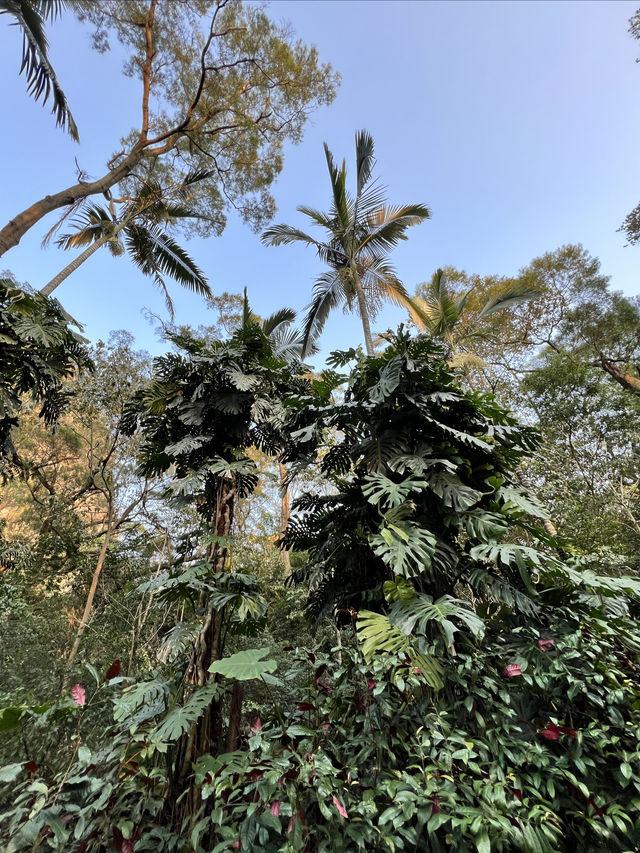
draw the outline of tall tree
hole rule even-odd
[[[314,294],[304,324],[303,354],[307,354],[313,340],[321,333],[329,313],[340,304],[359,315],[362,323],[366,349],[370,356],[374,352],[370,321],[385,298],[410,308],[412,303],[406,290],[388,259],[388,252],[406,237],[407,228],[430,218],[430,210],[423,204],[395,206],[387,205],[384,188],[371,178],[374,164],[374,140],[365,130],[356,133],[356,191],[354,196],[347,189],[346,161],[338,168],[325,142],[324,148],[332,191],[332,205],[328,214],[302,205],[297,209],[327,232],[326,240],[319,240],[295,227],[282,224],[269,227],[261,236],[266,245],[280,245],[300,242],[314,247],[328,270],[319,277],[314,286]]]
[[[54,20],[65,5],[65,0],[0,0],[0,15],[7,14],[14,18],[13,22],[21,29],[23,37],[22,59],[20,73],[25,73],[28,91],[37,102],[41,97],[44,105],[51,95],[53,105],[52,111],[56,117],[56,123],[67,130],[75,142],[79,141],[78,129],[72,115],[65,96],[48,56],[48,42],[45,30],[45,22]]]
[[[0,255],[18,243],[24,234],[48,213],[65,207],[71,210],[78,202],[122,184],[122,195],[137,195],[132,185],[153,175],[164,182],[179,183],[179,176],[192,169],[213,170],[214,176],[202,186],[193,202],[200,216],[192,229],[203,235],[221,232],[225,223],[224,210],[229,205],[238,209],[246,220],[257,227],[273,214],[274,205],[268,189],[282,166],[282,150],[286,140],[299,141],[308,113],[315,107],[332,101],[338,78],[328,65],[320,65],[316,50],[292,39],[286,28],[272,23],[263,11],[253,6],[244,7],[239,0],[106,0],[77,0],[73,8],[95,27],[94,41],[98,50],[105,51],[115,36],[128,53],[125,70],[140,80],[141,109],[139,126],[131,131],[97,180],[80,180],[57,192],[49,193],[12,218],[0,231]]]

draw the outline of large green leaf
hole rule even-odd
[[[410,521],[387,521],[377,534],[372,535],[369,539],[376,555],[381,557],[394,574],[409,576],[417,575],[429,567],[435,550],[436,538],[431,532]]]
[[[174,742],[200,718],[210,704],[220,694],[221,686],[213,681],[194,692],[184,705],[175,705],[169,711],[158,727],[150,734],[150,741],[157,745]]]
[[[426,680],[434,689],[439,689],[443,686],[442,675],[442,669],[434,657],[416,648],[409,637],[392,624],[386,615],[364,610],[360,610],[358,617],[358,635],[365,660],[370,663],[376,653],[399,654],[408,654],[412,665],[420,669]]]
[[[275,672],[278,663],[272,659],[262,660],[270,651],[269,647],[260,649],[251,649],[239,652],[221,660],[214,662],[209,668],[209,673],[217,673],[241,681],[251,680],[261,677],[265,674]]]
[[[370,503],[377,505],[381,504],[385,508],[393,508],[405,502],[409,494],[414,491],[419,492],[427,486],[427,481],[412,475],[400,482],[396,483],[382,474],[372,474],[365,477],[365,483],[362,487],[363,493]]]
[[[446,595],[435,601],[429,595],[418,595],[413,598],[395,601],[392,605],[390,612],[390,622],[407,635],[413,633],[416,628],[419,633],[426,633],[428,624],[432,621],[436,623],[445,636],[449,648],[453,645],[454,633],[459,629],[449,617],[454,618],[464,623],[475,636],[480,636],[484,631],[484,622],[462,600]]]

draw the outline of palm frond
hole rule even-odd
[[[357,198],[359,198],[370,178],[375,161],[374,156],[374,143],[373,138],[370,133],[365,130],[361,130],[356,135],[356,164]]]
[[[324,143],[325,154],[332,188],[333,200],[336,216],[340,224],[344,229],[350,225],[349,208],[349,203],[346,190],[346,164],[344,160],[340,169],[336,166],[332,155],[326,143]]]
[[[156,276],[168,275],[182,286],[186,287],[203,296],[212,296],[211,291],[204,275],[184,249],[169,236],[156,227],[147,228],[138,224],[130,224],[126,229],[126,240],[127,248],[134,261],[144,274]]]
[[[267,335],[272,335],[280,326],[287,326],[295,320],[296,316],[296,312],[287,307],[283,307],[262,321],[262,330]]]
[[[82,214],[75,217],[72,221],[77,230],[73,232],[60,235],[55,242],[58,247],[66,250],[74,248],[84,248],[114,232],[117,225],[112,218],[110,213],[103,207],[93,204],[86,207]]]
[[[372,246],[383,248],[387,250],[396,246],[400,240],[407,239],[406,234],[407,228],[414,226],[430,218],[431,214],[429,208],[422,204],[403,206],[380,206],[367,217],[367,228],[366,235],[360,244],[362,248]]]
[[[531,288],[521,287],[515,285],[490,299],[483,307],[478,315],[478,320],[487,317],[501,310],[519,305],[529,300],[541,296],[540,291]]]
[[[323,274],[316,280],[313,290],[313,297],[304,320],[302,332],[302,347],[301,354],[303,358],[309,354],[312,345],[321,333],[330,312],[345,299],[342,277],[333,269]]]
[[[296,242],[300,242],[318,247],[322,245],[311,236],[301,230],[285,224],[270,226],[261,235],[261,242],[266,245],[270,245],[274,246],[291,244]]]
[[[297,207],[297,211],[305,215],[311,219],[317,224],[332,231],[336,224],[334,217],[333,217],[317,209],[302,205]]]
[[[20,70],[20,74],[25,73],[28,92],[37,102],[41,97],[44,105],[52,97],[52,111],[56,118],[57,125],[67,129],[74,141],[79,142],[78,129],[48,56],[48,43],[44,29],[44,19],[54,19],[63,6],[62,0],[52,0],[52,2],[39,2],[39,0],[0,0],[0,14],[8,14],[15,18],[15,23],[21,28],[23,36],[22,58]]]

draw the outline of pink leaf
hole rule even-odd
[[[348,818],[348,814],[345,808],[337,797],[333,794],[333,802],[337,809],[340,815],[345,818]]]
[[[374,680],[370,678],[367,681],[367,687],[370,691],[371,690],[375,688],[376,684],[375,680]]]
[[[272,803],[270,811],[271,815],[278,817],[280,813],[280,800],[276,800]]]
[[[521,665],[517,664],[508,664],[503,670],[502,675],[506,678],[513,678],[511,677],[522,675]]]
[[[75,684],[71,689],[70,693],[73,700],[75,704],[81,707],[85,705],[86,701],[86,692],[84,687],[80,684]]]
[[[259,733],[260,733],[262,729],[262,725],[261,718],[259,717],[258,716],[251,726],[251,728],[254,732]]]
[[[555,741],[559,739],[559,735],[560,731],[559,727],[554,723],[550,721],[547,725],[546,728],[539,731],[539,734],[546,739]]]
[[[577,738],[577,733],[572,727],[560,726],[559,729],[561,732],[573,738]]]
[[[555,645],[555,641],[550,638],[548,639],[540,639],[537,641],[537,645],[540,650],[545,651],[549,650]]]

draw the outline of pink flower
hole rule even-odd
[[[333,802],[337,809],[340,815],[345,818],[348,818],[348,814],[345,808],[337,797],[333,794]]]
[[[279,800],[275,800],[272,804],[270,810],[270,814],[275,816],[278,817],[280,813],[280,802]]]
[[[555,645],[555,641],[550,638],[548,639],[540,639],[537,641],[537,645],[540,650],[545,651],[549,650]]]
[[[508,664],[503,670],[502,675],[506,678],[513,678],[511,677],[522,675],[521,665],[517,664]]]
[[[75,704],[81,707],[85,705],[86,701],[86,692],[84,687],[80,684],[75,684],[71,689],[70,693],[73,700]]]
[[[423,670],[421,668],[415,667],[414,666],[413,672],[414,674],[419,675],[423,674]]]

